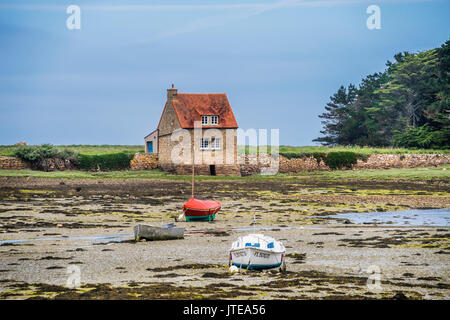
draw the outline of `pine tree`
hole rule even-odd
[[[326,112],[318,116],[323,119],[321,122],[325,128],[320,132],[325,136],[312,140],[327,145],[345,144],[345,137],[342,133],[344,127],[350,116],[350,106],[354,101],[356,97],[356,89],[354,85],[350,84],[347,89],[342,85],[335,94],[330,97],[330,102],[325,107]]]

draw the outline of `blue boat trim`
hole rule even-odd
[[[266,269],[280,267],[282,263],[281,262],[277,264],[268,265],[256,264],[250,264],[250,266],[243,264],[232,263],[232,265],[233,265],[239,268],[239,267],[242,269],[246,269],[248,268],[249,270],[256,269]]]
[[[250,244],[252,243],[247,243],[246,242],[245,247],[260,247],[260,244],[258,243]]]

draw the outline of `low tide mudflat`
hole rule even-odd
[[[450,295],[450,227],[443,225],[419,225],[403,226],[387,223],[354,224],[349,219],[330,217],[334,214],[356,212],[363,214],[414,209],[450,209],[450,180],[421,181],[417,180],[394,180],[386,181],[353,179],[331,180],[301,178],[272,181],[245,180],[217,181],[199,181],[196,186],[197,197],[219,200],[223,206],[215,222],[176,222],[175,226],[186,228],[185,239],[134,243],[132,235],[133,226],[138,223],[157,225],[172,222],[181,212],[181,205],[190,197],[190,184],[186,181],[146,179],[72,179],[12,177],[0,177],[0,299],[48,298],[81,299],[371,299],[393,298],[426,299],[448,299]],[[228,250],[235,238],[250,232],[260,232],[281,240],[287,248],[287,270],[250,271],[230,274],[228,270]],[[71,290],[65,286],[75,265],[80,272],[80,286]]]

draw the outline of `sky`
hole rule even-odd
[[[51,143],[57,145],[80,144],[143,144],[145,136],[156,128],[166,100],[166,90],[173,83],[180,93],[226,93],[241,129],[279,129],[279,144],[296,146],[314,145],[313,139],[320,136],[321,124],[319,117],[329,99],[341,85],[358,84],[367,75],[384,70],[386,61],[393,60],[394,54],[404,51],[415,52],[438,47],[450,37],[450,1],[434,0],[274,0],[160,1],[128,0],[104,1],[90,0],[0,1],[0,144],[6,145],[25,140],[28,144]],[[366,22],[370,15],[365,10],[372,4],[380,7],[381,29],[368,29]],[[80,7],[80,29],[69,29],[66,24],[71,15],[65,11],[70,4]]]

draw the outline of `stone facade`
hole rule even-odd
[[[160,164],[160,168],[163,170],[173,174],[188,175],[192,175],[192,165],[176,165],[168,163]],[[241,176],[241,170],[239,165],[221,165],[215,167],[215,172],[217,176]],[[195,165],[194,168],[195,175],[211,175],[211,165]]]
[[[192,158],[194,161],[196,174],[205,175],[211,175],[213,170],[218,175],[235,175],[240,176],[240,167],[237,162],[237,137],[235,129],[208,129],[193,133],[195,129],[183,129],[175,132],[172,139],[172,135],[168,135],[160,138],[160,143],[161,149],[170,150],[170,155],[167,151],[159,154],[160,158],[159,162],[159,166],[162,170],[177,174],[191,174],[192,170]],[[202,150],[200,146],[200,141],[201,137],[220,137],[222,147],[218,150]],[[194,151],[194,157],[191,156]]]
[[[176,130],[171,134],[160,137],[160,149],[159,158],[161,163],[188,164],[192,164],[192,158],[196,164],[203,164],[208,165],[212,164],[221,165],[226,165],[237,164],[237,135],[235,129],[206,129],[195,131],[197,129],[180,129]],[[220,138],[220,147],[217,149],[202,149],[200,143],[201,138]],[[194,151],[194,157],[191,155]]]
[[[153,153],[157,153],[159,167],[166,171],[181,174],[190,174],[192,169],[192,159],[194,159],[196,169],[198,169],[199,174],[240,175],[240,170],[237,157],[237,124],[225,126],[229,122],[231,109],[225,95],[220,93],[224,112],[229,114],[223,119],[220,112],[216,113],[216,102],[208,101],[211,97],[207,94],[179,94],[175,88],[167,89],[167,101],[160,119],[157,129],[145,137],[146,152],[148,152],[147,142],[153,141]],[[220,147],[201,149],[201,138],[215,139],[219,141]],[[209,123],[202,125],[200,120],[202,115],[210,115],[213,114],[219,115],[216,125]],[[173,105],[181,101],[183,96],[185,100],[194,99],[182,107]],[[205,105],[213,109],[205,111]]]
[[[145,144],[145,153],[149,153],[149,148],[148,143],[150,142],[152,143],[153,151],[150,153],[158,153],[158,130],[155,130],[144,138]]]
[[[164,108],[164,110],[157,130],[158,134],[158,148],[155,153],[158,153],[159,161],[163,163],[171,162],[171,156],[172,150],[178,143],[172,140],[172,133],[177,130],[181,129],[175,110],[170,102],[169,104],[170,98]]]

